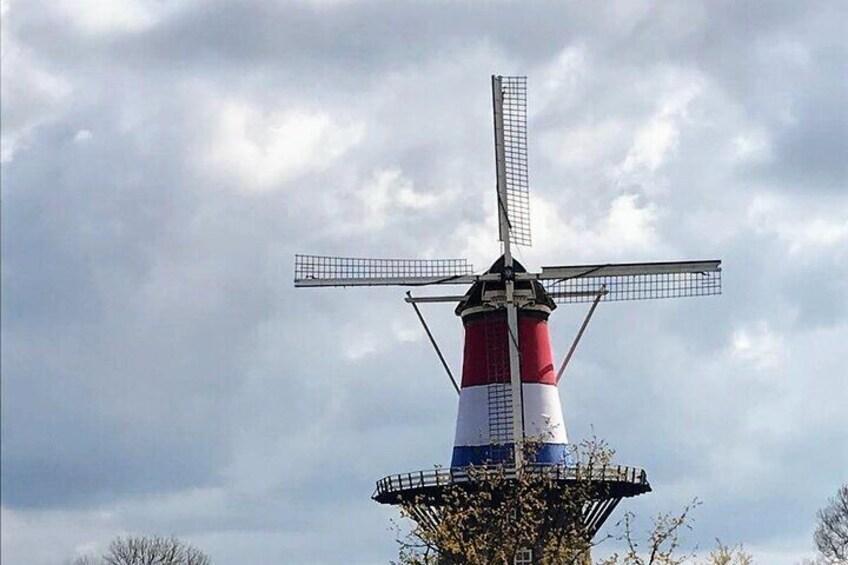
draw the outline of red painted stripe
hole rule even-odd
[[[475,320],[467,323],[465,327],[465,341],[462,380],[462,387],[476,386],[494,383],[505,383],[510,382],[507,322],[505,316],[500,316]],[[521,353],[521,364],[522,382],[527,383],[556,384],[547,320],[522,316],[519,320],[519,341]]]
[[[509,382],[509,362],[507,344],[507,327],[505,317],[479,319],[469,322],[465,326],[465,339],[462,381],[462,387],[468,387],[500,382]]]
[[[544,320],[529,318],[519,319],[520,348],[521,354],[521,379],[522,383],[556,384],[556,378],[552,356],[548,323]]]

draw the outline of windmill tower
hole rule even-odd
[[[296,287],[461,285],[468,289],[461,295],[408,297],[459,396],[455,439],[450,468],[391,475],[379,480],[373,498],[380,503],[390,504],[426,500],[433,511],[418,517],[419,522],[438,523],[440,498],[447,487],[472,482],[468,469],[499,464],[515,477],[521,473],[540,473],[551,479],[548,489],[569,489],[579,482],[592,488],[595,494],[571,520],[578,520],[590,540],[622,499],[651,491],[645,470],[622,466],[587,469],[572,461],[557,385],[591,317],[600,302],[709,295],[721,293],[721,269],[719,260],[672,262],[582,265],[544,267],[538,272],[529,272],[513,256],[514,245],[531,245],[527,151],[527,94],[525,77],[492,76],[492,83],[499,238],[503,252],[486,272],[475,274],[473,267],[461,259],[433,260],[370,259],[299,255],[295,257],[295,283]],[[461,384],[457,384],[417,305],[431,302],[454,302],[465,331]],[[591,303],[590,309],[559,370],[555,372],[547,320],[559,303]]]

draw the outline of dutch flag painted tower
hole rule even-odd
[[[387,476],[379,481],[373,499],[384,504],[414,503],[422,513],[418,524],[437,528],[446,489],[456,486],[475,492],[469,468],[493,465],[512,473],[513,481],[523,473],[540,473],[555,480],[545,488],[544,496],[565,492],[576,485],[588,486],[594,497],[579,513],[555,518],[570,526],[576,524],[589,541],[622,499],[651,491],[644,470],[627,467],[588,468],[571,459],[557,384],[594,310],[601,301],[632,300],[720,294],[721,272],[719,260],[556,266],[529,273],[512,255],[513,246],[531,244],[527,152],[527,106],[526,77],[492,76],[498,227],[502,254],[487,271],[476,275],[472,266],[462,259],[430,260],[375,259],[302,255],[295,255],[295,287],[388,286],[422,287],[444,285],[463,285],[467,291],[462,295],[408,297],[459,396],[455,437],[450,467]],[[465,329],[460,387],[419,310],[418,303],[453,303]],[[555,371],[548,320],[557,305],[586,302],[592,305],[559,370]],[[522,563],[535,563],[531,548]]]
[[[509,341],[510,335],[506,310],[492,305],[505,300],[505,283],[501,280],[475,283],[456,308],[456,314],[462,319],[465,335],[460,396],[451,468],[459,468],[471,465],[512,463],[514,450],[513,434],[512,389],[510,379]],[[516,282],[515,292],[524,294],[530,299],[518,313],[518,342],[520,346],[520,366],[521,382],[519,403],[522,407],[520,424],[524,438],[534,445],[533,452],[526,455],[529,463],[563,465],[569,462],[566,430],[557,385],[547,320],[556,305],[539,282],[533,281]],[[486,273],[503,275],[505,261],[502,256]],[[526,273],[524,267],[515,260],[513,269],[517,273]]]

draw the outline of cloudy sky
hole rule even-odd
[[[655,492],[626,504],[646,525],[651,514],[702,499],[686,547],[709,546],[714,538],[747,545],[763,564],[790,564],[812,553],[814,514],[848,476],[848,352],[848,72],[848,11],[842,2],[411,2],[163,0],[2,0],[2,556],[4,565],[61,563],[79,553],[100,551],[118,533],[173,533],[206,549],[217,563],[384,564],[396,554],[388,520],[395,514],[369,500],[376,478],[449,462],[457,400],[400,289],[292,289],[295,252],[384,257],[468,257],[480,270],[497,257],[490,86],[491,73],[528,75],[534,245],[518,255],[527,265],[722,258],[725,293],[719,297],[602,305],[560,389],[570,436],[577,439],[595,432],[616,446],[620,462],[647,468]],[[449,306],[431,305],[424,311],[455,369],[461,356],[461,327]],[[559,308],[551,320],[555,355],[563,355],[586,309],[580,305]]]

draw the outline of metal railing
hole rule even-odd
[[[489,477],[502,477],[506,479],[514,479],[516,475],[514,468],[505,468],[497,466],[479,466],[471,468],[434,469],[410,473],[390,475],[377,481],[374,497],[382,495],[410,490],[459,484]],[[525,466],[524,471],[550,480],[564,481],[621,482],[637,485],[648,485],[646,470],[631,467],[614,465],[542,465],[538,464]]]

